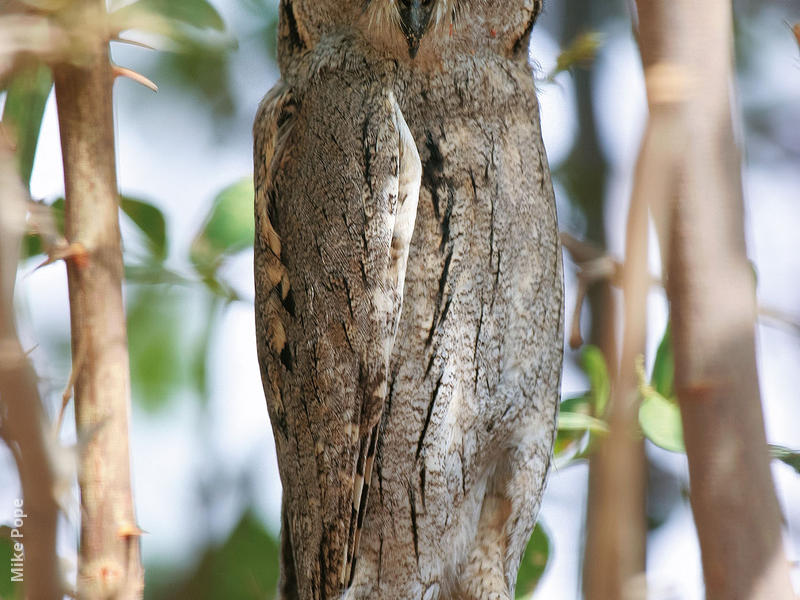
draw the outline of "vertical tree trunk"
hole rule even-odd
[[[636,172],[627,225],[625,261],[622,276],[622,287],[624,302],[623,336],[619,368],[612,382],[612,392],[608,410],[609,433],[593,458],[588,513],[587,539],[584,572],[584,591],[587,599],[640,598],[645,596],[644,564],[647,535],[645,513],[646,465],[643,443],[638,426],[638,383],[635,365],[638,358],[645,350],[647,314],[646,309],[650,278],[648,267],[648,201],[650,192],[647,175],[650,169],[648,137],[646,137]]]
[[[86,436],[88,443],[79,465],[82,513],[78,593],[80,598],[106,598],[125,599],[142,597],[143,577],[131,490],[128,442],[130,383],[126,328],[121,288],[123,269],[119,230],[112,97],[113,77],[109,60],[107,39],[86,40],[94,45],[90,60],[84,66],[62,65],[54,68],[54,76],[62,145],[66,192],[65,232],[69,242],[85,247],[87,256],[68,259],[68,273],[73,356],[85,356],[75,382],[75,404],[78,436]],[[88,13],[98,16],[105,10],[105,0],[79,0]]]
[[[754,277],[746,257],[739,155],[733,133],[730,96],[732,81],[732,17],[730,0],[710,0],[700,3],[683,0],[638,0],[640,41],[651,106],[670,107],[681,145],[663,172],[675,172],[673,202],[661,215],[662,255],[668,257],[668,291],[672,312],[677,389],[680,401],[690,472],[692,505],[701,546],[707,598],[717,600],[794,598],[781,539],[781,517],[771,477],[760,401],[754,337],[756,311]]]
[[[637,404],[626,395],[631,389],[634,361],[630,360],[630,373],[617,374],[616,305],[609,280],[595,283],[588,294],[591,324],[589,342],[600,347],[608,365],[615,389],[608,415],[610,431],[589,460],[589,496],[587,504],[586,535],[583,565],[583,591],[587,600],[605,600],[611,598],[623,598],[628,583],[645,569],[646,529],[645,505],[646,485],[646,462],[643,443],[637,434],[638,421]],[[575,174],[567,183],[570,194],[581,209],[586,219],[585,239],[601,248],[606,246],[605,224],[604,220],[606,201],[605,194],[608,167],[598,141],[593,96],[592,73],[578,68],[574,73],[580,136],[569,159],[571,172]],[[590,0],[570,0],[565,7],[565,26],[563,40],[567,42],[582,32],[598,24],[598,17],[611,9]]]
[[[11,564],[11,568],[22,566],[26,597],[40,600],[55,600],[62,597],[57,563],[56,538],[58,507],[54,496],[55,476],[49,448],[48,431],[37,389],[36,377],[18,340],[14,320],[13,299],[20,244],[24,232],[27,195],[14,166],[13,156],[4,141],[0,141],[0,434],[12,450],[16,460],[23,493],[22,506],[16,505],[11,542],[24,544],[24,562],[20,565]]]

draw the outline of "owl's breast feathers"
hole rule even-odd
[[[323,69],[300,90],[280,82],[262,102],[254,127],[256,241],[255,245],[256,329],[262,376],[278,452],[291,547],[299,582],[312,585],[300,597],[335,598],[352,580],[364,516],[379,423],[387,393],[387,372],[400,314],[409,245],[414,227],[422,170],[416,146],[392,92],[379,74],[366,73],[355,75]]]

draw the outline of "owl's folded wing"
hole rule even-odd
[[[392,92],[368,77],[343,81],[334,75],[317,77],[301,95],[281,85],[262,102],[255,128],[256,230],[256,325],[262,376],[277,448],[294,566],[316,590],[313,597],[334,598],[352,582],[380,422],[388,390],[388,366],[401,309],[406,265],[419,194],[421,167],[416,147]]]

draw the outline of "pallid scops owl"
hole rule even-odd
[[[529,38],[542,0],[281,0],[279,40],[280,81],[261,103],[254,126],[256,327],[262,376],[277,449],[283,492],[281,598],[512,599],[519,561],[536,520],[552,450],[559,393],[563,340],[562,269],[554,196],[540,130],[538,104],[528,57]]]

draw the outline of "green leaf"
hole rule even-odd
[[[188,314],[195,314],[194,306],[188,310],[194,300],[195,291],[182,287],[144,285],[131,287],[127,315],[133,400],[147,412],[154,413],[164,409],[178,394],[190,389],[192,361],[193,356],[197,351],[198,335]]]
[[[596,346],[588,345],[584,347],[581,356],[581,363],[584,371],[588,376],[594,404],[594,414],[599,417],[603,417],[605,414],[610,394],[610,381],[606,364],[602,351]]]
[[[26,4],[41,11],[48,12],[54,12],[63,9],[72,0],[21,0]]]
[[[575,66],[588,66],[593,62],[599,50],[603,44],[603,36],[595,32],[585,32],[578,35],[570,42],[569,46],[562,50],[558,57],[556,67],[547,75],[546,81],[552,81],[560,73],[568,70]]]
[[[178,43],[178,51],[160,53],[156,69],[156,79],[163,81],[175,89],[192,92],[199,97],[203,106],[211,110],[215,117],[231,117],[235,111],[235,101],[231,81],[231,64],[230,55],[236,43],[225,41],[213,43],[209,39],[178,35],[171,37]]]
[[[167,248],[166,225],[164,215],[158,208],[144,201],[125,196],[121,200],[121,207],[123,211],[134,223],[145,236],[154,257],[162,262],[167,256]]]
[[[527,598],[534,592],[546,570],[550,557],[550,538],[541,523],[537,523],[522,558],[518,574],[515,598]]]
[[[645,437],[658,446],[670,451],[685,453],[680,410],[675,393],[674,382],[674,356],[671,338],[671,328],[668,324],[657,351],[649,384],[647,386],[642,359],[637,367],[639,375],[639,390],[642,401],[639,412],[639,422]]]
[[[779,460],[791,467],[800,475],[800,451],[792,450],[783,446],[773,445],[769,446],[772,458]]]
[[[254,191],[252,178],[247,177],[224,189],[215,199],[211,212],[199,234],[195,238],[190,249],[190,258],[198,272],[205,278],[213,277],[225,257],[252,246],[255,232],[253,210]]]
[[[172,21],[199,29],[210,29],[221,31],[225,29],[224,21],[215,8],[206,0],[138,0],[115,11],[112,15],[113,22],[125,28],[159,29],[157,25],[159,18],[168,21]],[[166,31],[155,31],[160,34]]]
[[[577,413],[591,415],[592,413],[592,401],[591,396],[587,394],[583,394],[583,395],[566,399],[561,402],[560,407],[560,412],[563,413],[567,412],[572,413]]]
[[[659,345],[654,362],[651,378],[651,385],[658,394],[665,398],[671,399],[675,397],[674,384],[674,357],[671,339],[671,330],[668,324],[662,340]]]
[[[645,436],[652,442],[658,446],[671,451],[680,453],[685,452],[683,437],[681,416],[678,404],[673,400],[665,398],[651,388],[647,388],[643,391],[643,398],[639,411],[639,423]]]
[[[176,272],[166,268],[160,263],[129,264],[125,263],[125,278],[127,282],[152,285],[157,284],[182,285],[193,285],[197,280],[190,280]]]
[[[251,600],[255,598],[271,599],[275,597],[279,572],[279,544],[252,513],[246,512],[227,540],[219,547],[209,549],[196,566],[181,582],[167,576],[162,576],[163,582],[152,581],[152,585],[145,586],[145,599],[150,600],[217,600],[221,598],[228,600]]]
[[[20,176],[26,187],[29,186],[39,136],[46,103],[52,87],[52,73],[46,65],[36,65],[25,69],[16,74],[8,87],[2,122],[15,144]]]
[[[608,433],[608,426],[604,421],[586,414],[566,412],[559,413],[559,420],[558,425],[559,431],[587,431],[595,433]]]
[[[564,429],[558,428],[554,449],[555,456],[559,457],[563,456],[566,452],[574,449],[576,445],[583,441],[587,434],[585,430]],[[575,413],[591,415],[592,410],[591,397],[587,394],[563,400],[559,408],[560,414],[567,413]]]

